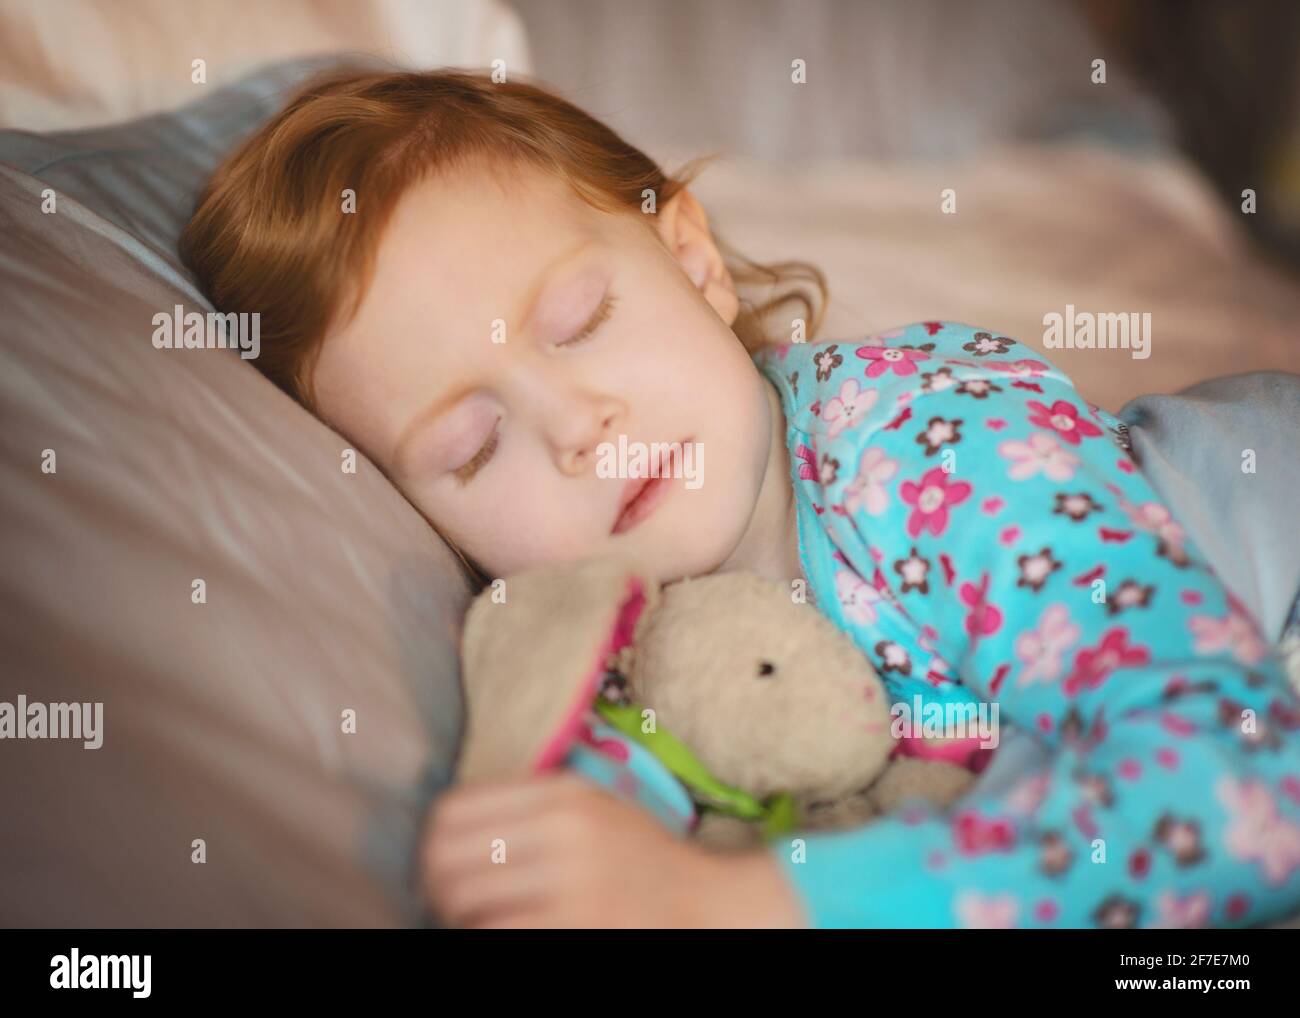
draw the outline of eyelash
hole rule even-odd
[[[493,432],[472,459],[454,471],[454,475],[459,484],[463,486],[482,468],[494,453],[499,443],[500,434],[498,426],[494,425]]]
[[[461,486],[466,485],[490,459],[499,444],[500,434],[499,428],[494,426],[493,432],[472,459],[453,472],[456,479]],[[563,347],[575,345],[588,339],[610,317],[618,299],[612,295],[605,298],[587,325],[573,337],[556,345]]]
[[[589,338],[611,315],[614,308],[617,304],[617,298],[608,294],[601,303],[593,317],[581,331],[569,339],[556,345],[562,347],[575,345]]]

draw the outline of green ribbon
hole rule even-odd
[[[666,731],[647,733],[642,730],[641,708],[634,704],[614,704],[598,696],[595,705],[596,712],[612,726],[642,746],[663,763],[669,771],[691,790],[694,799],[704,808],[745,820],[759,822],[764,837],[769,839],[794,829],[797,823],[797,810],[793,796],[786,792],[777,793],[762,801],[715,778],[685,744]]]

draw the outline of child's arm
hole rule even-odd
[[[811,835],[771,846],[816,926],[1041,926],[1245,924],[1270,918],[1300,906],[1300,747],[1297,702],[1252,622],[1213,575],[1105,425],[1055,372],[1005,372],[1027,348],[963,352],[976,330],[948,324],[926,368],[979,384],[913,391],[907,422],[828,447],[841,459],[842,483],[824,489],[831,509],[848,504],[840,545],[851,550],[844,564],[883,593],[874,623],[857,633],[894,688],[910,697],[922,676],[955,675],[1017,728],[1035,733],[1053,749],[1051,763],[1006,794],[968,797],[948,815],[899,815],[857,831]],[[870,449],[880,496],[844,498],[860,457]],[[877,635],[892,624],[899,633],[925,626],[927,650],[913,643],[881,649]],[[886,345],[926,342],[926,330],[913,329]],[[893,475],[879,468],[882,456],[899,464]],[[953,470],[941,470],[945,449]]]

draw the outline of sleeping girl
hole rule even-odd
[[[659,581],[745,569],[798,589],[872,659],[895,702],[988,705],[1043,747],[1043,762],[996,794],[978,789],[949,812],[901,813],[853,831],[811,834],[735,855],[710,852],[669,830],[647,811],[570,771],[451,791],[434,802],[421,853],[429,903],[445,923],[461,926],[1172,926],[1253,924],[1300,906],[1300,706],[1251,615],[1219,580],[1131,458],[1120,422],[1087,402],[1041,352],[995,330],[933,320],[854,339],[814,341],[825,294],[818,271],[794,262],[764,268],[729,252],[689,187],[691,171],[671,176],[599,122],[538,87],[465,73],[353,72],[312,84],[224,162],[182,237],[182,254],[218,310],[261,312],[261,371],[371,457],[482,579],[597,555],[652,564]],[[647,483],[596,469],[604,450],[619,446],[699,445],[708,469],[694,487],[669,468]],[[763,331],[777,309],[797,305],[795,341]],[[956,741],[948,748],[976,771],[980,750]],[[510,846],[509,865],[495,865],[489,846],[500,837]],[[742,283],[767,284],[766,301],[742,298]]]

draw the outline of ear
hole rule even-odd
[[[713,237],[705,210],[688,188],[682,188],[665,204],[660,207],[656,220],[660,238],[678,261],[688,277],[727,325],[733,325],[739,312],[739,301],[734,282]]]

